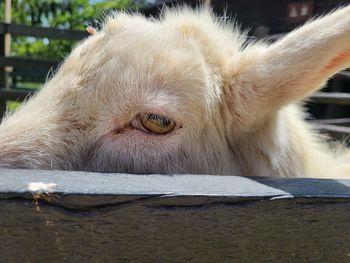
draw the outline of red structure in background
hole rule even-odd
[[[299,23],[311,18],[313,14],[313,1],[304,1],[302,2],[288,3],[287,16],[287,21],[291,23]]]

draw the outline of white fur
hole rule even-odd
[[[261,42],[246,44],[246,36],[231,24],[216,17],[206,8],[195,10],[184,8],[165,10],[159,20],[135,14],[118,13],[107,20],[104,28],[79,44],[71,53],[55,75],[37,95],[24,104],[18,111],[4,119],[0,127],[0,167],[144,173],[182,173],[231,174],[247,176],[312,177],[350,177],[350,156],[347,149],[331,149],[303,119],[303,110],[297,103],[321,87],[334,73],[350,66],[350,5],[324,17],[308,23],[272,45]],[[134,125],[138,115],[146,112],[163,113],[177,122],[176,130],[164,135],[153,135],[144,132]]]

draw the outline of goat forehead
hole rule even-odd
[[[165,94],[184,97],[191,96],[203,97],[207,91],[210,76],[208,68],[200,53],[191,47],[166,47],[166,45],[149,45],[143,49],[144,43],[137,43],[135,42],[128,45],[118,45],[105,47],[109,55],[102,58],[96,58],[105,61],[98,62],[99,68],[91,68],[96,73],[90,73],[96,75],[94,87],[105,90],[105,94],[112,92],[124,101],[126,96],[130,96],[136,98],[147,93],[153,94],[159,92],[164,95]]]
[[[112,106],[107,110],[130,111],[157,110],[175,114],[190,112],[194,113],[203,111],[204,106],[208,93],[205,72],[199,68],[193,68],[192,72],[188,74],[184,74],[178,67],[178,65],[151,65],[147,62],[136,65],[132,63],[123,63],[116,66],[119,60],[112,60],[104,66],[108,68],[101,76],[97,83],[96,96],[104,96],[107,101],[105,105]],[[102,104],[95,107],[101,108]]]
[[[91,46],[83,49],[87,51],[81,53],[85,63],[81,63],[83,68],[81,77],[82,81],[81,91],[85,94],[90,94],[92,98],[82,101],[87,108],[110,113],[109,116],[116,116],[126,111],[135,113],[151,106],[169,112],[180,114],[192,115],[191,119],[204,115],[211,110],[212,102],[218,99],[217,86],[213,77],[212,71],[205,58],[197,42],[184,38],[177,32],[167,30],[164,26],[143,21],[145,26],[141,28],[137,26],[125,25],[118,27],[110,27],[103,31],[100,36],[91,36],[98,41],[91,41]]]
[[[184,88],[191,92],[195,92],[197,86],[205,87],[209,78],[209,69],[202,51],[197,42],[186,38],[177,30],[171,30],[165,25],[161,23],[157,23],[138,16],[129,16],[125,14],[121,14],[116,18],[110,19],[105,26],[100,36],[96,36],[101,40],[95,43],[84,53],[87,57],[84,60],[90,69],[86,71],[90,76],[82,76],[86,80],[94,74],[98,80],[103,80],[109,84],[118,84],[129,89],[141,89],[144,91],[148,88],[153,90],[166,87],[173,89],[179,89],[182,93]],[[103,79],[98,78],[102,76]]]

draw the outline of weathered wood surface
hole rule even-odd
[[[350,180],[340,180],[246,178],[230,176],[177,175],[173,176],[153,175],[103,174],[94,173],[11,170],[0,170],[0,248],[1,262],[350,262]],[[38,186],[45,190],[40,192]]]

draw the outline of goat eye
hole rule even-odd
[[[165,116],[152,113],[148,113],[141,115],[140,120],[141,123],[146,130],[152,133],[157,134],[165,134],[172,131],[175,127],[176,123],[172,120]]]

